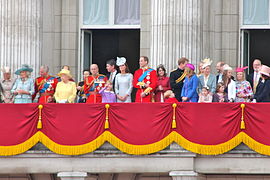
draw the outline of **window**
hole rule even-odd
[[[99,25],[104,26],[125,25],[139,25],[140,23],[140,0],[83,0],[82,7],[83,5],[83,16],[82,21],[83,21],[82,25],[85,26],[92,26]]]
[[[269,25],[269,0],[244,0],[243,3],[243,24],[246,25]]]

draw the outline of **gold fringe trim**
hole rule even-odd
[[[242,142],[243,137],[245,133],[241,132],[237,135],[228,141],[220,144],[214,145],[203,145],[195,143],[189,141],[179,134],[175,132],[174,136],[175,142],[181,146],[185,149],[194,153],[206,155],[217,155],[222,154],[231,150],[237,146]]]
[[[106,141],[105,138],[105,133],[101,134],[99,137],[92,141],[88,143],[80,145],[76,145],[72,146],[68,145],[63,145],[56,143],[53,141],[51,139],[41,132],[40,133],[40,142],[44,145],[49,149],[54,152],[58,154],[67,155],[79,155],[88,153],[92,152],[101,146]]]
[[[0,156],[9,156],[14,155],[21,154],[25,152],[31,148],[36,144],[39,142],[39,132],[38,132],[35,134],[30,138],[24,142],[20,144],[16,145],[8,146],[0,146]]]
[[[261,143],[258,142],[252,138],[248,135],[244,133],[243,139],[243,143],[247,145],[250,148],[260,154],[266,155],[270,156],[270,145],[265,145]]]
[[[8,156],[20,154],[28,150],[32,147],[39,142],[43,143],[44,145],[52,151],[58,154],[67,155],[79,155],[89,153],[94,151],[102,145],[107,141],[121,151],[128,154],[139,155],[149,154],[157,152],[163,150],[173,142],[175,142],[181,146],[185,149],[194,153],[206,155],[215,155],[222,154],[229,151],[237,146],[242,142],[252,149],[258,153],[265,155],[270,155],[270,146],[262,144],[256,141],[245,133],[241,132],[237,135],[228,141],[220,144],[214,145],[203,145],[191,142],[176,132],[174,131],[160,141],[151,144],[141,145],[134,145],[126,143],[118,138],[110,132],[106,131],[97,138],[90,142],[85,144],[72,146],[66,145],[61,145],[54,142],[48,137],[43,133],[39,131],[26,141],[20,144],[11,146],[0,146],[0,156]]]

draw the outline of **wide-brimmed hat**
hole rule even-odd
[[[15,71],[16,76],[17,75],[21,75],[19,74],[24,71],[33,72],[33,69],[28,65],[27,64],[23,64],[21,68]]]
[[[66,69],[62,69],[58,74],[58,76],[60,76],[64,74],[68,76],[70,78],[72,78],[72,75],[71,75],[69,70]]]
[[[209,58],[206,58],[202,60],[203,65],[202,66],[203,69],[207,67],[207,66],[211,66],[212,62],[213,61]]]
[[[260,72],[259,70],[260,74],[261,74],[265,75],[269,77],[270,77],[270,67],[266,66],[267,65],[262,65]]]
[[[11,68],[6,66],[7,67],[2,68],[2,72],[5,73],[11,73]]]
[[[195,70],[195,66],[192,64],[188,63],[187,65],[186,63],[186,67],[187,67],[194,71]]]
[[[124,65],[126,62],[126,58],[124,57],[117,57],[116,64],[118,66]]]
[[[247,66],[243,67],[237,67],[235,71],[236,72],[245,72],[243,71],[249,67]]]
[[[232,70],[232,66],[231,68],[228,64],[225,64],[223,67],[224,72],[226,70]]]

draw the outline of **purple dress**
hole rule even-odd
[[[106,91],[106,87],[102,88],[99,92],[101,94],[102,98],[102,103],[115,103],[116,101],[116,96],[114,92],[112,91]]]

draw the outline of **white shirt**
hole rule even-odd
[[[115,69],[115,71],[110,73],[109,81],[110,80],[112,83],[116,75],[117,71]]]
[[[236,96],[236,85],[235,81],[231,80],[229,84],[228,85],[228,99],[231,100],[235,100]]]

